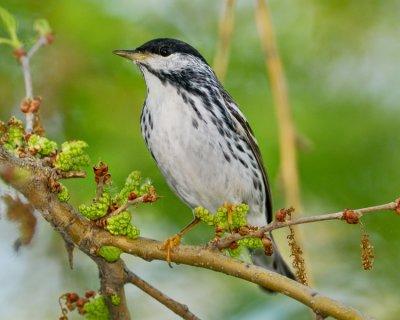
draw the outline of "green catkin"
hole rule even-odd
[[[228,208],[225,206],[218,208],[215,214],[211,214],[208,210],[202,207],[198,207],[194,209],[194,215],[204,222],[209,225],[213,225],[223,231],[227,231],[231,228],[239,228],[246,225],[247,221],[246,217],[249,210],[248,204],[239,204],[237,205],[233,205],[231,209],[231,224],[229,224],[228,217]]]
[[[243,204],[231,205],[228,210],[228,206],[223,206],[217,209],[217,211],[213,214],[203,207],[198,207],[194,209],[194,215],[206,224],[214,226],[218,229],[220,233],[225,233],[229,232],[233,229],[237,229],[247,225],[247,214],[249,210],[249,205],[241,203]],[[260,238],[250,237],[252,238],[244,238],[237,241],[238,248],[232,249],[226,249],[225,251],[231,256],[238,259],[248,249],[252,249],[263,248],[263,244]],[[232,221],[228,221],[228,213],[231,209],[230,216]]]
[[[108,192],[104,192],[101,197],[95,200],[94,200],[92,204],[88,205],[83,204],[79,206],[79,210],[81,214],[90,220],[95,220],[101,218],[107,214],[109,206],[111,203],[111,196]]]
[[[140,230],[135,226],[131,224],[131,215],[128,211],[124,211],[116,215],[111,217],[107,219],[107,224],[106,228],[111,234],[121,236],[126,236],[131,239],[133,239],[137,238],[140,234]]]
[[[7,150],[14,153],[24,144],[24,134],[25,134],[22,121],[19,120],[14,117],[12,117],[8,122],[6,126],[2,125],[2,134],[3,132],[2,139],[3,147]]]
[[[86,166],[90,164],[90,159],[88,155],[83,150],[88,147],[87,142],[77,140],[78,141],[74,141],[64,142],[61,147],[61,152],[57,156],[55,163],[55,167],[63,171],[76,171],[81,169]]]
[[[239,228],[243,226],[247,225],[247,214],[249,210],[249,206],[246,204],[237,204],[239,205],[235,205],[233,209],[232,220],[232,227],[235,228]]]
[[[97,297],[90,299],[86,304],[85,302],[84,309],[85,313],[84,316],[86,320],[109,320],[110,315],[103,296],[97,296]]]
[[[30,151],[35,151],[41,156],[47,156],[51,154],[56,152],[57,148],[57,143],[46,138],[35,134],[32,134],[29,138],[28,143],[28,147]]]
[[[254,237],[250,237],[248,238],[244,238],[237,241],[237,244],[238,242],[239,246],[243,246],[248,248],[251,249],[263,248],[263,244],[261,239],[259,238]]]
[[[121,205],[127,201],[130,194],[133,192],[137,194],[139,193],[140,184],[141,178],[140,172],[138,171],[133,171],[127,178],[124,186],[121,190],[115,197],[114,201],[118,204]]]
[[[202,221],[208,225],[215,225],[214,216],[215,215],[210,214],[210,212],[206,209],[202,207],[196,207],[194,210],[194,215]]]
[[[116,306],[120,305],[121,301],[121,299],[117,294],[113,294],[112,296],[111,294],[110,300],[111,298],[111,303]]]
[[[62,202],[68,202],[69,198],[70,200],[70,195],[68,190],[64,185],[60,183],[61,189],[59,193],[57,195],[58,199]]]
[[[263,248],[263,244],[261,239],[259,238],[252,237],[250,238],[244,238],[237,241],[238,247],[234,249],[226,249],[226,252],[233,258],[238,258],[242,259],[248,253],[247,249],[254,249]]]
[[[108,262],[113,262],[117,261],[122,253],[122,250],[114,246],[103,246],[99,249],[98,254],[98,255],[102,257]]]
[[[149,193],[150,189],[153,188],[150,179],[142,183],[142,179],[141,175],[139,171],[134,171],[130,173],[125,182],[124,186],[118,194],[114,197],[114,201],[119,205],[121,205],[127,202],[129,197],[131,193],[135,193],[137,197],[139,197]]]

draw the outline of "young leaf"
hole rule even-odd
[[[2,22],[10,38],[8,39],[1,38],[1,39],[0,43],[4,43],[8,44],[14,48],[14,49],[18,49],[22,47],[22,44],[18,38],[17,33],[17,23],[13,15],[10,14],[7,10],[2,7],[0,7],[0,19]],[[4,41],[4,40],[8,40],[9,41]]]
[[[34,22],[34,30],[41,36],[45,36],[51,33],[52,31],[50,26],[47,20],[45,19],[39,19]]]

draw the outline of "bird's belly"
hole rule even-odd
[[[207,118],[200,119],[189,109],[188,105],[174,101],[167,105],[146,105],[153,122],[153,128],[147,135],[143,132],[149,148],[162,172],[171,188],[175,190],[179,197],[191,207],[202,206],[210,210],[215,210],[225,202],[236,203],[248,201],[253,190],[253,182],[245,168],[233,159],[227,160],[220,145],[225,141],[216,128]]]

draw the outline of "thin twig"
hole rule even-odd
[[[126,210],[127,210],[128,207],[139,203],[142,203],[146,196],[147,195],[143,195],[143,196],[137,198],[133,200],[129,200],[124,204],[122,205],[114,211],[109,214],[108,216],[113,216],[117,215],[122,212]]]
[[[32,79],[30,69],[29,59],[27,56],[23,56],[20,58],[21,62],[24,79],[25,89],[25,98],[30,99],[34,98],[33,97],[33,92]]]
[[[235,0],[224,0],[224,7],[223,11],[219,25],[219,34],[216,53],[214,59],[213,64],[215,72],[221,82],[223,82],[225,78],[229,61],[231,39],[234,26],[235,8]]]
[[[23,73],[25,88],[25,99],[32,100],[33,98],[33,89],[31,72],[30,67],[30,60],[34,54],[38,51],[39,48],[47,44],[47,40],[45,36],[41,36],[31,48],[26,55],[22,55],[20,59]],[[33,131],[35,123],[35,114],[29,111],[26,115],[26,133],[30,133]]]
[[[28,52],[27,54],[27,58],[30,59],[31,59],[34,54],[43,46],[44,46],[48,44],[48,40],[47,40],[46,36],[41,36],[35,43]]]
[[[169,297],[153,286],[139,277],[135,274],[129,270],[126,270],[126,282],[135,285],[156,300],[178,315],[182,318],[188,320],[201,320],[189,310],[187,306],[176,301]]]
[[[66,172],[60,171],[58,174],[59,177],[63,179],[81,178],[85,178],[86,176],[86,172],[82,171],[70,171]]]
[[[275,221],[269,224],[254,231],[250,231],[250,232],[243,236],[238,233],[231,234],[221,239],[215,243],[215,246],[220,249],[229,247],[232,242],[248,237],[261,237],[266,234],[276,229],[282,228],[295,225],[311,223],[323,221],[334,220],[343,220],[343,214],[349,210],[344,210],[338,212],[320,215],[304,217],[299,218],[282,222]],[[360,219],[364,215],[365,215],[381,211],[396,210],[399,206],[399,201],[395,201],[380,205],[374,206],[352,210],[357,214]]]
[[[103,180],[101,179],[96,185],[96,199],[101,199],[99,198],[103,195],[104,191],[104,187],[105,187]]]

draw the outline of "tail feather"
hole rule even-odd
[[[251,250],[250,254],[253,262],[256,265],[278,273],[291,279],[297,281],[296,277],[288,265],[283,258],[278,249],[272,237],[273,245],[273,253],[272,257],[267,257],[262,249]],[[269,293],[274,292],[267,289],[261,288]]]

